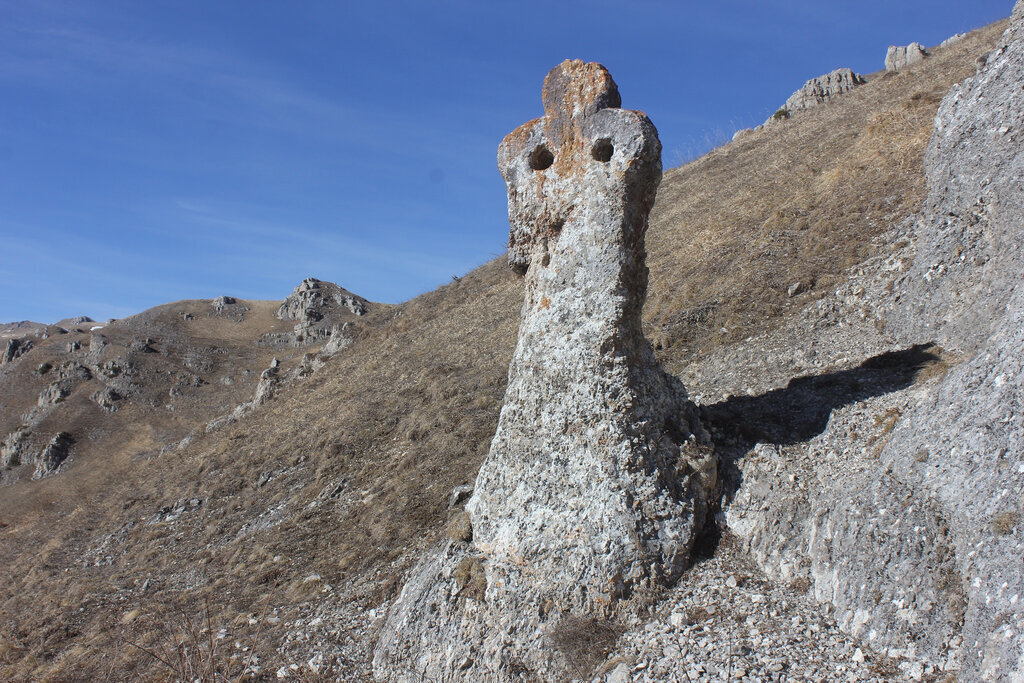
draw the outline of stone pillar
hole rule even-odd
[[[641,330],[641,310],[647,287],[644,238],[661,173],[660,144],[654,126],[644,113],[621,109],[617,86],[601,64],[565,61],[548,74],[543,89],[545,115],[509,133],[499,148],[498,161],[508,189],[510,226],[509,263],[525,275],[525,294],[518,343],[509,373],[509,384],[497,431],[469,505],[475,546],[488,557],[489,591],[523,592],[539,581],[549,588],[537,596],[559,610],[603,610],[641,584],[671,582],[684,570],[695,536],[703,522],[702,490],[714,482],[714,462],[699,450],[699,428],[681,385],[661,371]]]
[[[543,90],[545,115],[511,132],[499,147],[498,162],[508,189],[510,226],[509,263],[525,277],[525,296],[517,346],[509,371],[509,382],[496,433],[467,507],[471,531],[462,523],[454,539],[426,556],[413,573],[388,616],[375,653],[375,673],[391,680],[516,680],[524,671],[548,681],[563,679],[572,656],[560,651],[566,632],[590,622],[623,619],[650,597],[648,591],[675,581],[684,570],[716,482],[716,460],[682,385],[659,367],[641,329],[641,310],[647,287],[644,238],[661,173],[660,145],[655,128],[644,113],[620,109],[619,91],[604,66],[567,60],[548,73]]]

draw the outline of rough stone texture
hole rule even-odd
[[[211,305],[213,309],[213,315],[234,319],[240,322],[245,319],[245,314],[251,309],[247,305],[230,296],[223,295],[212,300]]]
[[[307,278],[282,303],[276,314],[281,320],[298,320],[292,332],[285,334],[267,334],[262,342],[275,346],[301,347],[320,342],[329,341],[340,323],[339,319],[352,315],[363,316],[368,312],[369,302],[333,283]],[[338,341],[336,351],[348,344],[344,341]]]
[[[44,448],[37,458],[36,469],[32,479],[37,479],[54,474],[70,455],[70,449],[74,441],[70,435],[65,432],[58,432]]]
[[[32,348],[32,342],[28,339],[12,338],[7,340],[4,350],[0,355],[0,365],[10,363],[28,351]]]
[[[262,372],[252,402],[253,407],[262,405],[275,396],[277,386],[279,382],[279,371],[280,363],[278,359],[274,358],[270,366]]]
[[[927,56],[927,52],[921,44],[917,42],[913,42],[906,46],[891,46],[888,48],[885,60],[885,70],[888,72],[896,72],[904,69],[908,66],[923,60]]]
[[[66,382],[54,382],[49,385],[41,392],[37,401],[37,406],[42,407],[57,404],[66,398],[70,392]]]
[[[893,322],[913,338],[935,340],[944,347],[966,352],[976,349],[1000,322],[1019,280],[1024,258],[1020,248],[1024,230],[1020,209],[1024,204],[1024,157],[1019,153],[1024,136],[1021,118],[1024,108],[1024,95],[1019,86],[1024,73],[1024,45],[1019,10],[1015,12],[1003,46],[990,53],[979,74],[954,87],[944,99],[937,114],[935,131],[925,157],[929,194],[919,220],[916,261],[901,286],[903,296]]]
[[[7,435],[0,444],[0,467],[6,469],[18,466],[25,460],[27,443],[26,442],[29,433],[27,429],[21,428]]]
[[[124,398],[114,389],[108,386],[95,392],[90,396],[91,400],[101,407],[105,412],[110,413],[114,412],[118,409],[120,401]]]
[[[389,615],[374,658],[378,676],[402,680],[420,674],[432,680],[509,680],[530,671],[547,678],[560,678],[572,664],[561,643],[571,623],[617,617],[649,591],[676,580],[687,565],[695,537],[702,530],[707,498],[716,485],[716,463],[703,430],[681,384],[660,369],[641,331],[640,314],[647,287],[644,236],[661,173],[660,146],[654,127],[643,113],[619,109],[618,88],[601,65],[566,60],[547,75],[543,90],[545,114],[506,136],[497,157],[508,190],[510,226],[509,263],[527,278],[518,342],[509,371],[509,383],[494,439],[467,507],[472,528],[472,544],[450,543],[435,550],[414,572]]]
[[[899,297],[892,320],[909,340],[932,340],[969,358],[951,370],[935,392],[917,405],[897,427],[880,459],[904,481],[936,502],[949,523],[957,554],[957,564],[967,596],[963,630],[965,672],[987,680],[1021,680],[1024,676],[1024,572],[1021,567],[1024,502],[1024,289],[1020,284],[1024,238],[1024,157],[1022,153],[1024,109],[1024,2],[1017,3],[1001,46],[989,55],[978,75],[953,88],[941,104],[926,159],[929,193],[917,230],[917,254],[909,273],[897,286]]]
[[[615,649],[602,663],[592,683],[683,683],[733,680],[738,681],[872,682],[893,680],[898,664],[875,652],[840,631],[834,619],[816,603],[805,584],[771,581],[733,544],[722,543],[712,557],[695,565],[681,582],[665,594],[656,611],[641,628],[632,629],[620,638]],[[908,678],[914,678],[912,669],[907,668]],[[933,673],[922,666],[921,673]]]
[[[940,43],[939,47],[942,48],[958,43],[966,37],[967,33],[958,33],[951,36]]]
[[[1020,287],[1024,166],[1020,154],[1019,123],[1024,117],[1024,3],[1019,1],[1001,46],[981,61],[980,73],[952,89],[940,106],[926,160],[928,195],[921,214],[893,231],[888,241],[908,244],[866,268],[864,281],[820,305],[836,305],[835,319],[846,327],[831,338],[861,354],[873,345],[938,356],[941,350],[910,346],[935,341],[945,349],[935,378],[908,384],[896,367],[887,377],[856,371],[856,393],[843,399],[833,392],[815,394],[835,409],[806,445],[794,446],[795,438],[771,434],[736,462],[735,480],[742,482],[726,514],[728,522],[770,577],[810,581],[816,598],[834,607],[838,625],[877,651],[909,663],[906,672],[954,671],[959,681],[1024,679],[1024,573],[1021,569],[1024,467],[1024,290]],[[805,336],[797,339],[806,347],[823,347]],[[757,397],[761,419],[770,400]],[[806,390],[792,384],[785,391],[798,395]],[[752,408],[742,415],[757,424]],[[833,372],[829,382],[838,382],[843,372]]]
[[[795,112],[811,108],[826,103],[864,83],[864,78],[848,68],[841,68],[821,76],[808,80],[802,88],[791,95],[780,110],[786,112],[786,116],[779,116],[778,112],[767,120],[766,124],[777,122],[782,118],[787,118]]]
[[[277,317],[283,320],[296,320],[302,322],[317,322],[340,306],[357,315],[364,315],[367,311],[367,301],[353,294],[333,283],[321,281],[314,278],[307,278],[300,283],[292,293],[284,301],[277,312]]]

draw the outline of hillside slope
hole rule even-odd
[[[35,482],[20,481],[0,491],[0,561],[5,577],[0,593],[0,674],[11,680],[170,677],[203,660],[236,674],[247,666],[265,679],[294,670],[350,679],[365,675],[370,641],[397,586],[419,553],[443,533],[453,487],[471,483],[495,429],[523,296],[518,278],[497,260],[440,289],[379,313],[352,333],[350,345],[246,415],[157,457],[135,459],[139,445],[112,442],[105,456],[83,457],[58,475]],[[996,25],[977,32],[898,75],[878,76],[841,99],[744,137],[664,177],[647,239],[652,282],[643,320],[664,364],[682,378],[714,424],[725,455],[735,461],[733,508],[748,453],[753,449],[770,462],[814,441],[833,409],[854,411],[866,400],[915,384],[921,370],[940,365],[938,354],[862,362],[888,349],[867,320],[862,337],[836,334],[835,291],[856,292],[858,271],[849,267],[889,251],[879,236],[919,209],[926,192],[921,164],[939,102],[953,84],[975,73],[975,59],[992,48],[1004,26]],[[748,590],[769,574],[800,620],[815,612],[806,574],[749,564],[772,554],[753,543],[724,542],[715,560],[696,565],[679,590],[714,572],[741,577],[730,590]],[[852,654],[836,624],[825,619],[795,639],[794,656],[812,647],[825,628],[836,650],[821,650],[823,671]],[[827,385],[828,397],[806,391],[807,425],[765,420],[795,412],[791,396],[770,393],[806,373],[817,375],[802,386]],[[843,662],[862,679],[899,677],[898,663],[864,646],[868,655]],[[581,634],[581,675],[613,648],[606,634]],[[147,433],[148,415],[140,414],[117,432],[153,448],[180,439]],[[627,632],[620,641],[621,661],[641,662],[646,641]],[[221,413],[198,407],[183,434]],[[741,624],[735,613],[722,607],[708,624]],[[760,662],[732,648],[713,662]],[[809,355],[811,330],[832,330]],[[700,623],[696,602],[676,627]],[[769,396],[751,407],[741,395]],[[267,367],[268,357],[252,357],[253,368]],[[12,405],[4,419],[27,408]]]

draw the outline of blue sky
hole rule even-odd
[[[807,79],[845,65],[865,74],[882,68],[886,46],[917,40],[927,45],[1009,15],[1012,0],[767,1],[675,2],[656,0],[564,2],[455,2],[179,1],[0,0],[0,322],[27,319],[48,322],[82,313],[98,319],[122,316],[177,299],[228,296],[281,300],[304,277],[326,278],[374,301],[400,302],[442,284],[503,252],[507,231],[505,189],[495,166],[495,149],[506,132],[541,113],[540,85],[546,72],[565,57],[605,63],[619,85],[625,107],[646,110],[660,131],[666,168],[678,165],[741,129],[761,122]]]

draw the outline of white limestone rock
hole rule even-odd
[[[543,88],[545,114],[506,136],[497,157],[508,190],[510,226],[509,263],[527,279],[519,337],[509,372],[509,383],[494,440],[466,507],[472,527],[471,543],[451,542],[432,551],[414,572],[388,616],[373,659],[376,675],[391,680],[413,680],[413,673],[434,680],[510,680],[525,670],[545,679],[563,678],[569,665],[559,637],[571,624],[599,622],[628,612],[644,593],[677,580],[686,568],[694,541],[704,526],[707,502],[717,485],[717,463],[705,432],[680,382],[660,369],[641,330],[640,315],[647,288],[644,237],[661,174],[660,145],[655,128],[643,113],[621,109],[617,88],[604,67],[568,60],[549,72]]]
[[[900,71],[913,64],[922,61],[928,54],[924,47],[919,43],[915,41],[905,46],[891,46],[888,48],[885,60],[885,70],[891,73]]]

